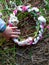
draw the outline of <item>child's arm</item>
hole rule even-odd
[[[12,38],[16,38],[19,37],[20,32],[21,31],[16,28],[18,27],[10,27],[6,26],[6,24],[0,17],[0,31],[6,39],[10,39],[12,36]]]

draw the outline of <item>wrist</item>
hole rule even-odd
[[[3,33],[6,29],[6,25],[5,25],[1,28],[0,32]]]

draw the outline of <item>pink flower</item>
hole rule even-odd
[[[34,41],[34,39],[28,42],[28,44],[29,42],[31,46]]]
[[[42,25],[43,30],[44,29],[44,25]]]
[[[49,29],[49,25],[45,28]]]
[[[33,42],[33,41],[28,42],[30,43],[31,46]]]
[[[22,6],[23,13],[25,10],[26,12],[28,8],[26,6]]]
[[[17,10],[14,10],[13,13],[16,14],[17,14]]]
[[[14,26],[10,23],[8,23],[9,28],[10,27],[12,27]]]
[[[42,28],[46,27],[45,26],[43,21],[42,24]]]

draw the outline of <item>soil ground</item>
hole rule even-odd
[[[0,65],[49,65],[49,37],[47,39],[46,34],[49,34],[49,30],[48,30],[44,33],[43,38],[42,40],[38,42],[36,45],[32,45],[32,46],[20,47],[14,43],[13,41],[9,41],[9,42],[4,40],[2,40],[2,37],[0,37],[0,39],[2,40],[2,43],[4,43],[0,46]],[[32,2],[36,4],[32,4],[33,6],[38,6],[39,7],[44,5],[42,0],[31,0],[31,1],[29,1],[31,4]],[[28,0],[26,0],[27,2]],[[37,1],[39,1],[37,2]],[[39,2],[39,3],[38,2]],[[38,5],[37,4],[38,4]]]

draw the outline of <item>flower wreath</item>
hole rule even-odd
[[[46,23],[46,19],[41,15],[38,8],[37,7],[33,7],[33,9],[29,4],[28,6],[22,5],[21,6],[17,6],[17,8],[12,12],[14,13],[10,15],[9,22],[9,26],[13,26],[13,23],[15,20],[17,25],[19,22],[18,18],[14,15],[17,14],[18,11],[24,12],[25,14],[26,11],[30,13],[34,18],[36,22],[36,30],[39,24],[39,29],[37,34],[33,40],[33,37],[29,37],[26,39],[22,41],[19,41],[18,37],[17,39],[15,38],[13,38],[13,41],[19,45],[19,46],[28,45],[36,44],[42,37],[42,35],[44,31],[44,27]]]

